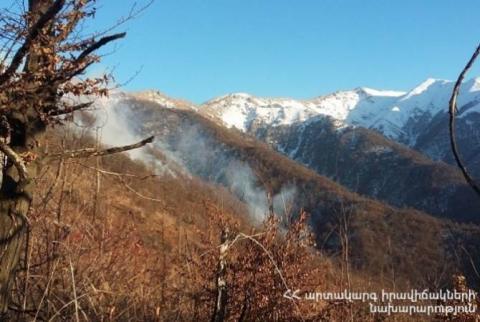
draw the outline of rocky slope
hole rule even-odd
[[[445,217],[464,222],[479,222],[478,211],[480,207],[480,199],[465,182],[459,171],[454,167],[445,163],[433,161],[424,155],[403,145],[387,139],[374,131],[359,127],[349,127],[339,130],[326,118],[315,122],[302,123],[297,125],[277,127],[257,130],[256,136],[290,157],[320,174],[324,175],[358,193],[381,200],[397,207],[413,207],[440,217]]]

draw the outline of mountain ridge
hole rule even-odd
[[[374,130],[389,138],[412,147],[417,143],[417,138],[422,135],[418,130],[418,120],[423,119],[430,121],[438,114],[448,112],[448,101],[450,97],[454,82],[442,79],[428,78],[410,90],[406,91],[383,90],[366,87],[360,87],[350,90],[343,90],[303,100],[284,97],[260,97],[245,93],[232,93],[213,98],[201,104],[196,104],[183,100],[171,98],[155,90],[130,93],[139,98],[149,100],[170,108],[191,109],[228,127],[234,127],[247,133],[260,124],[265,127],[290,125],[326,117],[331,118],[339,129],[348,126],[358,126]],[[458,104],[460,111],[458,118],[462,118],[473,112],[480,113],[480,76],[463,82]]]
[[[447,111],[434,113],[441,109],[437,106],[448,104],[449,90],[453,82],[430,78],[408,92],[383,91],[362,87],[318,97],[309,101],[299,101],[287,98],[260,98],[244,93],[230,94],[213,99],[199,106],[169,97],[157,91],[149,91],[131,94],[120,94],[124,100],[130,97],[170,109],[192,111],[223,127],[234,128],[266,143],[279,152],[317,172],[345,186],[349,189],[398,207],[413,207],[434,215],[464,221],[477,220],[478,201],[468,188],[460,174],[449,159]],[[472,127],[477,123],[469,124],[476,118],[462,117],[458,119],[459,129],[458,133],[463,148],[465,135],[469,140],[467,147],[475,147],[475,138],[471,138],[464,125]],[[395,112],[395,109],[406,108],[400,104],[406,101],[415,113],[407,120],[382,118],[381,112]],[[415,136],[390,138],[381,131],[382,122],[390,124],[392,129],[398,128],[399,132],[412,132]],[[476,78],[464,83],[463,88],[477,96],[480,92],[480,79]],[[477,106],[477,100],[459,106],[459,114],[471,113]],[[362,119],[363,115],[373,126],[353,124],[355,119]],[[466,161],[474,160],[479,151],[468,150]],[[394,125],[398,120],[405,122],[404,129]],[[480,113],[469,114],[477,117],[480,125]],[[431,94],[439,91],[443,94],[437,97]],[[373,110],[369,115],[363,112]],[[153,117],[152,108],[148,113]],[[117,131],[115,139],[121,134]]]
[[[255,123],[263,123],[270,126],[283,125],[289,125],[298,122],[304,122],[313,117],[318,116],[330,117],[337,122],[338,127],[351,126],[360,126],[376,130],[389,138],[396,140],[401,140],[409,145],[414,144],[416,139],[414,135],[407,138],[401,137],[409,134],[404,128],[409,120],[424,114],[429,114],[432,119],[437,113],[448,110],[448,102],[454,82],[440,79],[429,78],[407,92],[375,89],[364,87],[358,87],[352,90],[340,91],[306,100],[298,100],[287,98],[263,98],[244,93],[234,93],[215,98],[204,103],[199,106],[199,113],[220,119],[226,127],[235,127],[246,132]],[[480,78],[474,78],[463,83],[459,100],[459,107],[470,102],[480,100]],[[462,117],[472,112],[480,112],[477,104],[470,107],[468,112],[458,116]]]

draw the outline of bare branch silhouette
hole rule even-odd
[[[86,102],[88,103],[83,103],[76,105],[67,107],[61,110],[54,110],[49,113],[50,116],[58,116],[67,114],[72,113],[76,111],[82,110],[87,108],[93,105],[94,102]]]
[[[480,44],[479,44],[472,56],[460,74],[454,86],[453,90],[452,95],[449,102],[449,109],[450,119],[449,123],[450,139],[451,146],[454,157],[456,162],[468,184],[472,187],[475,192],[480,196],[480,188],[473,178],[469,173],[465,165],[460,156],[456,140],[455,131],[455,118],[457,111],[457,100],[462,82],[466,74],[470,69],[473,65],[476,59],[480,53]]]
[[[117,147],[109,148],[102,150],[95,148],[89,148],[78,150],[71,151],[67,151],[60,153],[54,154],[47,156],[48,159],[69,158],[85,158],[97,156],[102,156],[119,153],[139,148],[144,146],[149,143],[152,143],[154,138],[155,137],[151,136],[147,138],[134,144]]]

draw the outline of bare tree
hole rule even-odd
[[[460,74],[454,86],[451,98],[449,102],[449,109],[450,119],[449,123],[450,139],[451,146],[454,157],[457,164],[467,182],[480,197],[480,188],[478,185],[469,173],[465,165],[460,156],[456,140],[455,131],[455,118],[457,111],[457,100],[462,82],[464,80],[466,73],[470,70],[474,63],[480,53],[480,44],[476,49],[472,56]]]
[[[28,7],[24,7],[23,1],[17,1],[10,9],[0,12],[0,150],[2,157],[2,171],[0,193],[0,316],[8,310],[10,288],[23,246],[28,225],[28,213],[35,195],[36,179],[47,159],[98,156],[120,152],[140,147],[152,141],[152,137],[133,145],[103,150],[95,148],[48,154],[42,139],[49,126],[63,124],[72,118],[65,117],[74,112],[89,107],[92,102],[75,104],[75,97],[86,96],[107,95],[109,77],[88,78],[84,76],[86,69],[99,61],[101,57],[97,52],[106,45],[114,41],[125,37],[125,33],[109,34],[102,32],[87,34],[82,31],[82,23],[95,15],[95,0],[28,0]]]

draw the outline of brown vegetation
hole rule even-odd
[[[22,258],[13,293],[13,302],[10,307],[10,316],[15,319],[106,321],[124,321],[131,320],[162,321],[209,320],[214,312],[216,292],[216,270],[221,231],[228,226],[230,231],[226,275],[228,294],[226,320],[287,320],[291,321],[316,320],[327,314],[333,314],[329,303],[301,304],[282,297],[287,288],[307,290],[344,287],[343,282],[334,274],[336,266],[312,249],[312,236],[305,224],[308,215],[304,214],[286,231],[280,229],[277,220],[272,217],[257,229],[246,223],[245,206],[222,188],[204,184],[194,179],[182,178],[156,177],[144,166],[119,155],[101,158],[101,187],[98,191],[91,183],[97,172],[94,161],[54,161],[46,167],[38,186],[40,197],[30,217],[29,242]],[[67,138],[62,140],[50,139],[49,146],[85,143]],[[338,318],[353,311],[335,311]],[[123,170],[121,181],[115,174],[119,169]]]
[[[476,284],[478,280],[473,267],[478,265],[478,255],[480,239],[480,228],[476,225],[465,225],[453,223],[448,220],[439,219],[412,208],[396,208],[351,192],[329,179],[319,175],[313,171],[272,150],[269,146],[235,130],[229,130],[191,111],[181,111],[163,108],[157,104],[151,102],[132,100],[129,104],[133,113],[139,117],[141,124],[139,134],[152,133],[167,142],[172,141],[174,146],[176,141],[192,128],[196,129],[195,134],[202,137],[205,145],[213,148],[215,152],[201,175],[204,180],[210,180],[218,171],[218,164],[229,158],[243,162],[251,167],[258,179],[258,183],[272,194],[277,194],[284,186],[295,186],[298,192],[293,209],[296,213],[302,208],[311,214],[310,221],[314,231],[318,248],[335,257],[342,254],[342,241],[335,232],[338,228],[338,217],[342,215],[342,209],[351,212],[349,223],[349,260],[352,268],[365,272],[387,287],[414,287],[448,286],[451,282],[450,275],[459,271],[464,272],[470,282]],[[461,248],[465,248],[470,255],[466,254]]]
[[[48,126],[64,124],[71,120],[68,116],[75,111],[87,108],[91,103],[78,103],[78,96],[105,96],[108,92],[106,86],[110,78],[106,76],[91,78],[83,76],[88,67],[100,60],[100,55],[96,52],[106,45],[125,36],[125,32],[109,35],[105,32],[90,34],[82,32],[83,22],[96,14],[95,1],[87,0],[27,0],[28,6],[22,1],[13,2],[11,8],[0,10],[0,149],[2,161],[2,178],[0,190],[0,242],[1,246],[0,263],[0,319],[7,312],[10,302],[10,292],[20,257],[20,250],[24,247],[30,223],[30,215],[38,181],[44,166],[51,158],[73,157],[105,154],[107,151],[90,150],[70,151],[67,157],[60,152],[49,156],[42,139]],[[108,151],[116,153],[133,147],[133,146]],[[145,140],[134,146],[139,147],[152,141]]]

